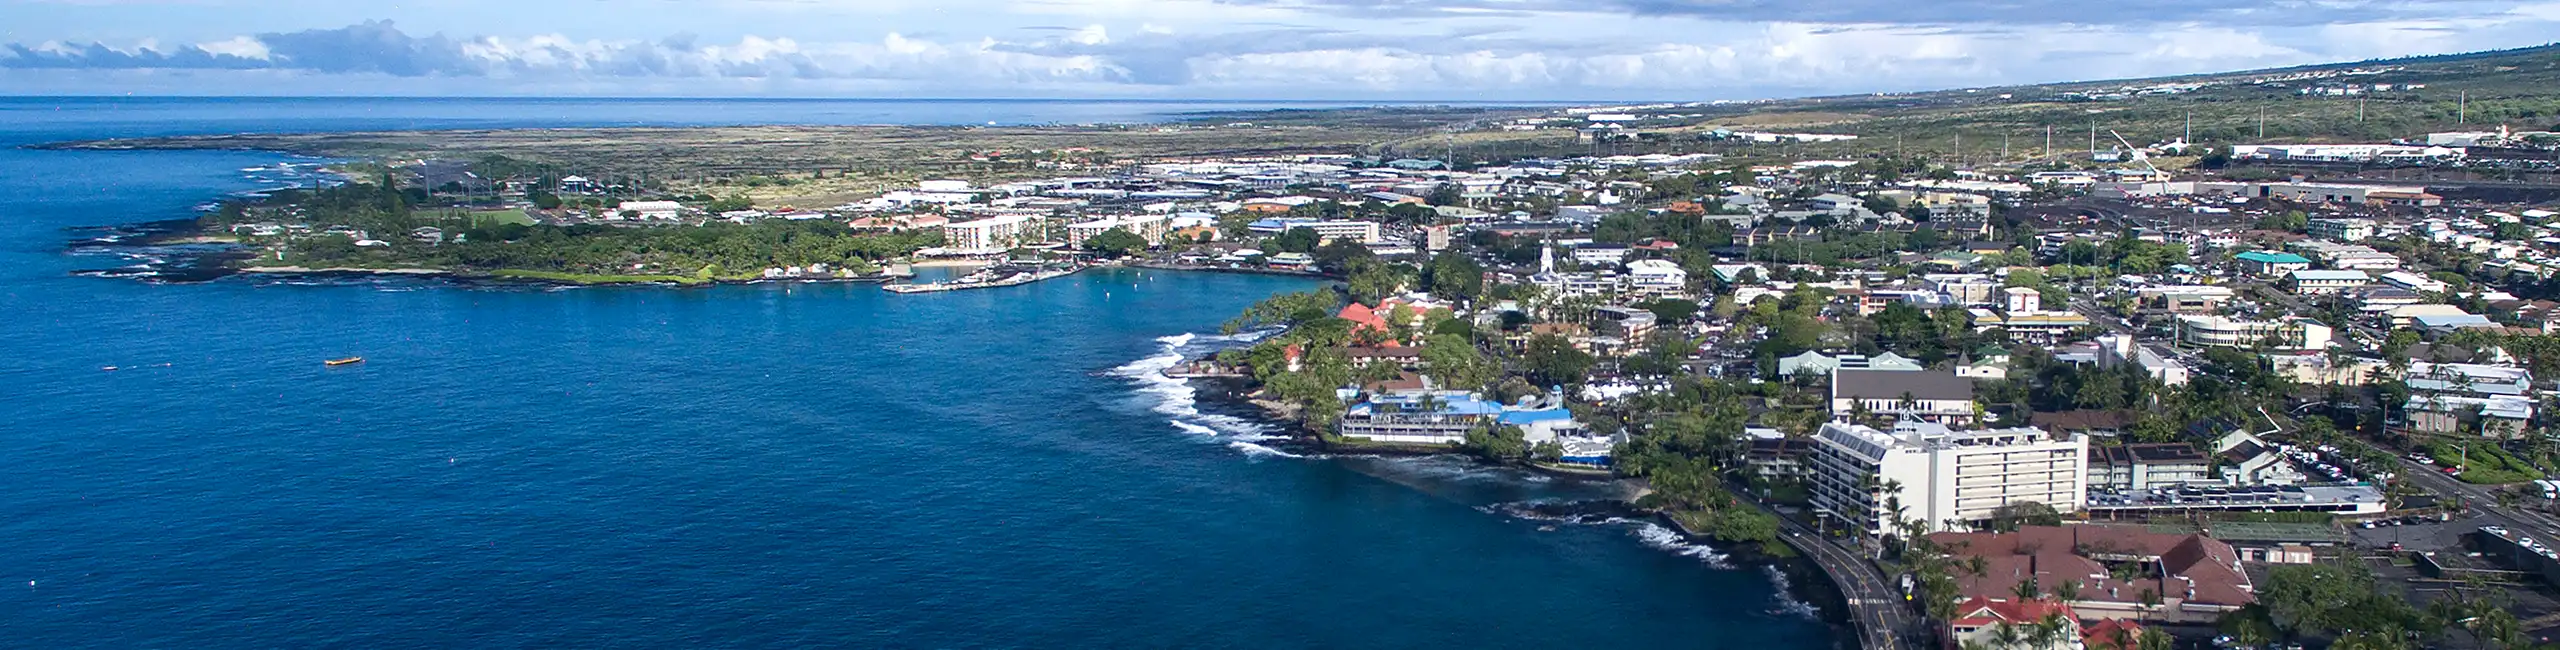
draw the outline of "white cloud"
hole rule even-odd
[[[239,36],[224,40],[197,44],[197,47],[212,54],[250,59],[267,60],[271,54],[263,42],[251,37]]]
[[[683,31],[659,40],[585,37],[560,33],[455,37],[411,34],[387,22],[211,39],[188,45],[62,41],[0,45],[0,79],[60,80],[73,72],[255,70],[304,75],[379,75],[465,86],[480,80],[496,90],[646,92],[672,87],[801,94],[857,92],[911,95],[1091,95],[1344,98],[1373,97],[1471,99],[1714,98],[1917,89],[2177,74],[2538,44],[2560,28],[2560,2],[2495,6],[2475,18],[2407,17],[2288,26],[2239,23],[1934,24],[1721,19],[1682,9],[1688,0],[1607,0],[1591,10],[1559,10],[1561,0],[1469,0],[1453,4],[1311,0],[1298,4],[1193,0],[949,0],[937,16],[987,15],[974,30],[880,19],[869,33],[805,29],[704,39]],[[731,0],[807,16],[876,10],[876,4],[822,0]],[[1327,13],[1349,10],[1411,13],[1409,20],[1347,20]],[[1737,0],[1764,14],[1785,8]],[[2205,8],[2223,0],[2180,0]]]

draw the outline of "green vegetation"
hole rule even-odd
[[[426,198],[417,190],[392,190],[380,183],[354,183],[314,191],[286,192],[257,203],[233,202],[199,220],[201,230],[222,232],[234,225],[266,222],[310,225],[315,234],[245,238],[244,244],[279,253],[259,256],[258,263],[274,261],[313,267],[423,267],[465,272],[507,269],[578,276],[671,276],[689,278],[751,277],[766,268],[826,264],[863,273],[877,272],[878,263],[941,243],[939,233],[861,233],[835,221],[768,221],[745,225],[715,222],[699,226],[653,226],[641,227],[529,225],[522,211],[490,212],[417,208]],[[414,235],[428,227],[441,232],[441,240]]]
[[[1088,250],[1110,257],[1128,257],[1144,253],[1150,245],[1144,237],[1119,228],[1111,228],[1086,240],[1082,246]]]
[[[2496,485],[2526,482],[2546,478],[2545,474],[2531,464],[2519,458],[2496,445],[2483,441],[2439,441],[2425,444],[2420,448],[2443,467],[2461,466],[2466,469],[2457,477],[2465,483]]]
[[[699,284],[709,282],[710,278],[699,276],[657,275],[612,275],[553,272],[516,269],[501,269],[489,273],[493,277],[579,284],[628,284],[653,283]]]
[[[469,216],[475,226],[504,226],[508,225],[531,226],[537,222],[521,208],[512,208],[504,210],[472,212]]]
[[[2392,593],[2379,588],[2371,572],[2358,563],[2328,563],[2274,566],[2258,590],[2258,603],[2225,616],[2220,624],[2224,631],[2242,639],[2243,644],[2257,645],[2284,639],[2315,637],[2335,639],[2331,647],[2376,650],[2398,650],[2415,647],[2413,637],[2438,635],[2452,620],[2453,608],[2436,607],[2424,612]]]

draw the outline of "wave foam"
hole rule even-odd
[[[1726,563],[1727,555],[1705,544],[1694,543],[1676,531],[1652,522],[1639,522],[1633,534],[1646,545],[1679,555],[1699,559],[1716,568],[1731,568]]]
[[[1202,411],[1198,408],[1197,391],[1188,380],[1168,377],[1164,373],[1193,355],[1256,341],[1272,334],[1268,330],[1227,335],[1203,335],[1187,333],[1157,338],[1161,346],[1159,353],[1113,368],[1109,373],[1138,383],[1137,393],[1153,399],[1149,410],[1168,416],[1169,424],[1179,430],[1201,436],[1224,437],[1249,454],[1299,456],[1249,443],[1277,439],[1269,425],[1244,418]]]
[[[1793,594],[1793,586],[1786,573],[1774,565],[1763,565],[1763,569],[1774,588],[1774,596],[1776,604],[1772,611],[1773,614],[1798,617],[1808,620],[1820,620],[1819,609],[1812,604],[1796,599]]]
[[[1230,441],[1228,446],[1244,453],[1248,456],[1272,456],[1286,458],[1305,458],[1305,456],[1242,440]]]

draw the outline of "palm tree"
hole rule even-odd
[[[2045,616],[2033,624],[2031,635],[2036,648],[2050,648],[2060,644],[2064,640],[2067,633],[2066,622],[2058,612],[2048,612]]]
[[[2067,602],[2078,600],[2078,594],[2083,586],[2078,580],[2066,579],[2057,582],[2052,590],[2053,597],[2058,601]]]
[[[2165,633],[2156,630],[2146,629],[2137,636],[2135,645],[2125,650],[2171,650],[2174,646],[2173,639]]]
[[[2012,593],[2018,597],[2021,603],[2038,599],[2042,592],[2041,588],[2034,576],[2030,575],[2014,586]]]
[[[1994,634],[1994,639],[1998,647],[2007,650],[2016,647],[2026,640],[2026,634],[2016,626],[2007,622],[1997,624]]]

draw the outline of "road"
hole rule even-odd
[[[1791,545],[1815,561],[1839,588],[1851,611],[1848,620],[1860,635],[1860,647],[1866,650],[1923,650],[1928,635],[1905,601],[1897,583],[1890,580],[1858,550],[1821,535],[1809,526],[1780,514],[1781,527]]]
[[[2406,458],[2399,458],[2403,476],[2416,483],[2441,495],[2459,497],[2468,508],[2483,515],[2493,523],[2518,531],[2529,532],[2538,537],[2560,543],[2560,520],[2538,511],[2509,508],[2499,505],[2491,487],[2465,483],[2442,473],[2439,469],[2417,463]]]
[[[2234,282],[2234,286],[2248,290],[2254,298],[2279,304],[2289,312],[2301,314],[2320,314],[2319,308],[2300,297],[2283,291],[2259,279],[2244,279]],[[2362,351],[2362,340],[2382,341],[2386,336],[2386,332],[2365,322],[2358,321],[2349,323],[2348,329],[2357,336],[2344,338],[2339,341],[2355,350]]]

